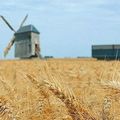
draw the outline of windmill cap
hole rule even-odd
[[[26,25],[28,26],[24,26],[19,29],[18,30],[15,34],[23,33],[28,32],[33,32],[39,34],[41,33],[32,25]]]

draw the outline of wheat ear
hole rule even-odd
[[[83,118],[85,120],[97,120],[89,114],[84,108],[79,105],[81,104],[78,104],[75,98],[75,96],[73,96],[69,91],[69,94],[66,94],[66,93],[63,89],[59,87],[59,84],[57,87],[57,82],[53,83],[52,83],[49,81],[44,80],[44,82],[49,89],[51,91],[52,91],[53,94],[63,102],[66,106],[68,110],[69,114],[72,118],[74,120],[81,120]]]

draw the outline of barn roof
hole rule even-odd
[[[19,33],[32,32],[39,34],[40,32],[32,25],[26,25],[28,26],[24,26],[19,29],[18,30],[16,33],[17,35]]]

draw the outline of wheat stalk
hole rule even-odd
[[[57,83],[52,83],[48,81],[44,80],[44,82],[49,89],[51,92],[52,90],[52,94],[53,92],[56,97],[57,95],[57,99],[58,98],[65,104],[68,109],[69,114],[72,118],[74,120],[79,120],[83,118],[85,120],[97,120],[89,114],[84,108],[80,106],[76,100],[76,99],[72,94],[70,91],[67,95],[65,91],[58,86],[57,87]]]
[[[10,106],[5,98],[1,97],[0,98],[0,119],[5,120],[16,120],[14,116],[10,107]]]
[[[112,120],[113,116],[111,116],[110,111],[112,103],[112,101],[110,97],[109,96],[105,96],[102,109],[102,119],[105,120]]]
[[[105,86],[107,89],[111,89],[115,91],[115,95],[116,94],[120,93],[120,82],[115,80],[111,80],[113,81],[109,81],[101,82],[101,85]]]
[[[66,105],[68,109],[69,107],[68,111],[69,110],[70,115],[73,119],[74,120],[80,120],[80,116],[78,112],[75,107],[74,108],[70,100],[70,99],[74,99],[72,97],[74,96],[70,95],[67,100],[66,97],[67,99],[66,94],[67,93],[63,94],[63,93],[59,87],[56,89],[55,88],[57,87],[57,83],[55,83],[55,87],[56,86],[53,90],[51,87],[48,87],[52,89],[49,89],[56,94],[54,95],[58,95],[56,96],[61,99],[63,103],[64,102]],[[26,77],[30,79],[33,84],[38,88],[41,89],[41,85],[36,78],[29,74],[26,74]],[[47,86],[48,85],[49,85],[51,84],[47,84],[47,81],[46,83],[44,80],[44,84],[45,82]]]

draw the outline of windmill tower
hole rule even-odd
[[[0,16],[2,19],[14,33],[13,36],[8,45],[5,49],[4,52],[4,56],[6,56],[13,45],[15,42],[15,57],[18,58],[27,58],[36,57],[40,57],[40,51],[39,36],[40,32],[32,25],[29,25],[23,26],[28,16],[29,15],[26,15],[21,24],[18,30],[16,31],[8,22],[3,16]]]

